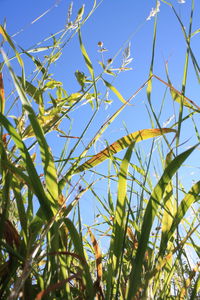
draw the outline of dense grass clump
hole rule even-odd
[[[189,67],[194,68],[198,81],[200,77],[198,61],[192,50],[190,38],[200,31],[192,32],[194,1],[191,6],[191,15],[188,34],[174,7],[166,1],[162,1],[173,11],[181,27],[186,44],[183,80],[181,91],[173,87],[166,63],[166,80],[154,74],[156,32],[159,25],[156,15],[159,10],[159,0],[150,18],[155,16],[152,52],[149,73],[143,83],[128,100],[123,97],[111,79],[120,76],[121,71],[128,71],[131,61],[129,40],[123,52],[123,64],[118,68],[113,68],[111,58],[106,64],[103,58],[103,43],[99,42],[98,47],[102,57],[101,72],[97,75],[84,44],[82,34],[82,27],[98,6],[95,1],[91,12],[85,17],[84,5],[79,11],[74,21],[71,21],[71,6],[68,15],[68,20],[64,29],[49,38],[51,45],[46,46],[45,41],[38,47],[26,50],[16,46],[3,24],[0,28],[0,33],[2,38],[0,74],[0,199],[1,203],[0,216],[0,299],[129,299],[196,299],[200,296],[199,255],[199,224],[198,205],[200,190],[200,181],[195,179],[193,183],[181,181],[181,175],[187,166],[186,161],[198,154],[200,138],[197,120],[200,108],[185,92]],[[94,145],[119,116],[123,116],[124,109],[131,105],[131,100],[146,87],[146,106],[152,128],[142,128],[132,133],[128,132],[114,142],[107,140],[104,149],[94,154]],[[75,75],[81,90],[68,94],[61,81],[56,80],[51,71],[71,39],[78,37],[80,49],[88,74],[78,71]],[[122,105],[103,123],[96,129],[96,133],[86,144],[84,137],[105,105],[112,105],[107,96],[108,91],[120,100]],[[81,129],[78,136],[72,135],[73,124],[70,120],[78,120],[78,112],[83,109],[83,105],[88,107],[91,116],[87,122],[80,125]],[[86,203],[91,196],[96,205],[95,218],[85,224],[85,217],[82,213],[81,202],[92,212],[91,206]],[[153,98],[156,92],[153,88],[154,81],[166,88],[161,105],[155,109]],[[165,108],[165,103],[173,109],[174,115],[164,126],[160,120]],[[189,148],[184,133],[185,121],[195,136]],[[34,72],[27,75],[25,71],[29,60],[34,66]],[[9,85],[5,82],[8,77],[12,79],[14,90],[9,90]],[[189,253],[193,256],[195,263],[191,265]],[[56,141],[52,146],[52,139]]]

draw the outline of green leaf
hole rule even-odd
[[[89,268],[88,264],[85,257],[83,246],[81,239],[74,225],[70,219],[66,218],[65,218],[60,221],[64,222],[68,229],[75,248],[75,252],[79,255],[83,262],[80,264],[80,268],[81,266],[83,272],[82,276],[85,287],[86,285],[86,289],[87,299],[89,300],[93,300],[94,298],[94,291],[92,279]]]
[[[24,109],[27,111],[30,122],[40,147],[40,151],[43,164],[46,183],[48,191],[49,191],[50,197],[51,202],[55,204],[57,202],[58,198],[57,174],[52,155],[49,147],[44,136],[43,130],[39,123],[32,107],[28,99],[27,98],[25,93],[17,77],[11,67],[4,52],[2,52],[2,54],[10,72],[12,78],[15,86],[18,93]]]
[[[39,104],[43,103],[42,97],[43,91],[43,90],[36,88],[34,85],[27,81],[25,81],[25,90],[28,95],[35,100],[37,104]],[[18,76],[18,78],[22,84],[23,81],[22,80],[22,77]]]
[[[51,210],[49,201],[45,194],[44,190],[39,177],[37,173],[29,153],[27,149],[20,136],[10,122],[0,113],[0,122],[11,136],[21,154],[21,156],[25,164],[27,172],[29,176],[28,182],[29,181],[32,188],[33,188],[34,192],[38,199],[42,208],[44,213],[49,221],[52,215],[52,210]],[[21,177],[22,177],[23,180],[23,174]],[[18,174],[20,174],[19,171]]]
[[[182,102],[183,106],[184,106],[194,110],[199,109],[199,107],[191,100],[185,96],[183,95],[177,90],[173,87],[169,77],[168,69],[166,65],[166,73],[169,86],[171,86],[170,91],[171,95],[173,100],[181,104]]]
[[[43,47],[33,48],[27,51],[29,53],[36,53],[46,51],[50,49],[53,49],[55,47],[53,46],[45,46],[47,47]]]
[[[18,61],[21,67],[23,68],[24,66],[23,60],[21,58],[16,48],[11,39],[3,27],[0,24],[0,35],[1,33],[3,37],[7,42],[8,40],[8,42],[14,51]]]
[[[193,185],[190,190],[185,196],[178,207],[177,212],[174,217],[173,222],[167,236],[166,240],[169,240],[173,234],[188,210],[191,206],[191,205],[199,200],[200,190],[200,181],[199,181]]]
[[[109,69],[108,69],[106,65],[101,62],[99,62],[99,63],[103,69],[105,73],[110,74],[108,75],[116,76],[116,74]]]
[[[95,77],[94,75],[94,72],[92,64],[90,59],[84,46],[82,41],[80,29],[79,30],[79,39],[81,51],[85,61],[87,67],[91,75],[92,79],[93,81]]]
[[[115,94],[122,103],[127,103],[129,106],[130,104],[129,102],[128,104],[127,102],[120,93],[117,89],[108,82],[106,80],[102,79],[108,89],[109,88],[114,94],[115,92]]]
[[[167,186],[164,194],[163,201],[165,203],[164,207],[164,211],[162,221],[162,233],[160,247],[160,255],[163,255],[164,243],[165,240],[167,235],[170,230],[173,220],[174,216],[176,213],[176,204],[175,200],[173,196],[173,188],[172,181],[170,181]],[[171,151],[167,154],[165,165],[166,163],[166,167],[168,166],[172,159],[172,151]]]
[[[62,82],[60,82],[55,80],[51,80],[47,82],[44,87],[44,90],[49,89],[53,89],[59,86],[62,86]]]
[[[194,31],[191,35],[191,37],[192,37],[200,32],[200,29],[198,29]]]
[[[49,64],[51,64],[58,60],[62,54],[61,50],[60,52],[59,50],[58,52],[52,55],[46,56],[45,57],[48,61]]]
[[[27,217],[26,213],[23,199],[22,192],[19,185],[15,177],[15,179],[12,180],[12,187],[16,200],[18,212],[20,223],[22,229],[24,234],[24,238],[27,245],[27,232],[28,234],[27,228],[28,230],[27,223]]]
[[[147,249],[151,230],[155,216],[160,205],[164,194],[169,183],[174,175],[183,163],[199,144],[198,144],[193,147],[177,156],[174,160],[172,160],[166,168],[163,174],[155,187],[148,202],[143,219],[143,222],[137,251],[136,256],[134,260],[130,277],[129,288],[128,287],[127,299],[132,299],[137,292],[140,284],[141,278],[142,267],[145,253]]]
[[[123,255],[124,238],[125,234],[126,220],[126,204],[127,200],[126,196],[127,190],[127,184],[128,168],[130,161],[133,149],[135,142],[133,142],[129,147],[122,161],[119,172],[118,187],[117,201],[114,218],[113,231],[111,242],[110,251],[110,261],[108,269],[107,282],[108,282],[107,287],[107,293],[106,298],[109,299],[113,296],[112,292],[114,284],[116,283],[116,277],[117,279],[119,274],[120,268],[121,258]]]
[[[49,111],[47,115],[38,114],[37,117],[38,122],[43,130],[43,131],[45,134],[53,130],[57,130],[57,128],[60,122],[59,120],[60,118],[60,114],[61,110],[63,112],[67,109],[63,109],[60,107],[55,107],[57,108],[52,108],[51,111]],[[33,128],[31,124],[29,125],[28,125],[22,134],[23,139],[25,139],[36,136]],[[56,125],[53,124],[57,123],[56,124]]]
[[[87,78],[85,74],[83,73],[85,72],[80,72],[78,69],[75,73],[76,78],[81,87],[82,91],[84,89]]]

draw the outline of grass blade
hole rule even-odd
[[[0,24],[0,33],[3,37],[10,45],[11,47],[14,51],[18,61],[21,67],[23,68],[24,66],[23,60],[21,58],[16,48],[11,39],[3,27]]]
[[[10,72],[12,78],[15,86],[18,93],[24,109],[27,111],[30,122],[33,129],[36,137],[39,143],[41,156],[44,167],[44,171],[46,182],[47,187],[50,195],[50,199],[54,204],[56,200],[57,202],[58,197],[57,174],[52,155],[49,147],[44,136],[43,130],[38,121],[34,111],[23,89],[20,84],[18,79],[11,67],[4,52],[2,50],[2,54]]]
[[[5,103],[5,97],[4,93],[5,95],[4,91],[3,76],[1,72],[0,75],[0,111],[3,115],[4,111]]]
[[[125,104],[125,103],[129,105],[131,104],[127,102],[116,88],[104,79],[102,77],[102,79],[106,86],[108,88],[116,95],[121,102]]]
[[[145,253],[147,249],[150,233],[153,223],[155,217],[160,203],[162,199],[169,182],[180,167],[187,158],[194,150],[198,145],[193,146],[193,147],[177,156],[168,166],[165,170],[159,181],[155,187],[148,202],[145,212],[142,225],[141,234],[135,259],[134,260],[132,269],[130,277],[129,286],[127,296],[128,300],[135,296],[139,287],[141,279],[141,275],[143,262]]]
[[[113,154],[117,153],[131,145],[134,141],[136,143],[141,141],[144,140],[162,135],[166,133],[175,132],[176,132],[176,130],[167,128],[162,128],[161,130],[159,129],[146,129],[137,131],[121,138],[106,148],[102,151],[95,155],[90,159],[80,166],[74,171],[74,174],[84,171],[97,165],[110,158],[110,155]]]
[[[42,185],[31,158],[29,153],[27,149],[20,136],[10,122],[0,113],[0,122],[11,136],[16,145],[20,152],[23,160],[25,164],[26,169],[29,176],[30,182],[36,196],[37,196],[44,213],[48,220],[52,215],[52,210],[51,210],[49,201],[46,196]]]
[[[177,212],[174,218],[173,222],[166,238],[166,240],[169,240],[177,227],[192,204],[199,200],[200,188],[200,181],[198,181],[198,182],[194,184],[190,190],[185,196],[182,200],[177,210]]]
[[[62,220],[63,221],[67,227],[69,231],[74,245],[75,251],[84,261],[84,263],[80,266],[82,266],[83,274],[83,278],[86,289],[87,299],[89,300],[93,300],[94,298],[94,291],[93,284],[91,276],[87,262],[85,256],[82,242],[80,237],[75,227],[70,219],[66,218]]]
[[[81,51],[85,61],[87,67],[90,73],[92,79],[93,81],[95,77],[94,75],[94,71],[91,60],[90,59],[84,46],[82,40],[80,29],[79,30],[79,39]]]
[[[127,198],[126,200],[127,186],[127,182],[128,168],[132,153],[135,142],[132,142],[127,151],[121,164],[119,174],[118,185],[118,189],[117,202],[114,217],[113,232],[111,241],[110,252],[110,262],[108,267],[107,282],[107,292],[106,299],[113,299],[114,295],[113,294],[113,290],[116,283],[120,269],[120,264],[121,258],[123,254],[123,247],[125,234],[126,218],[126,206]]]

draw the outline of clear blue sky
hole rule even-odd
[[[131,36],[131,56],[133,60],[130,66],[133,70],[122,73],[113,83],[127,100],[148,77],[151,58],[154,19],[146,21],[152,7],[155,7],[156,1],[150,0],[112,0],[104,0],[82,29],[82,36],[84,44],[92,61],[96,75],[101,70],[98,62],[100,58],[97,43],[101,40],[109,51],[105,53],[105,59],[113,58],[127,39]],[[0,0],[0,18],[1,24],[6,17],[8,34],[13,37],[16,44],[26,49],[34,45],[50,35],[62,29],[66,25],[67,12],[70,1],[57,1],[57,6],[53,8],[55,1],[51,0],[22,0],[18,1],[8,0]],[[186,47],[182,32],[177,20],[170,7],[161,2],[158,18],[158,27],[155,58],[154,73],[165,80],[165,61],[169,62],[169,70],[172,83],[179,90],[181,86]],[[63,52],[63,56],[58,60],[53,71],[54,78],[63,82],[64,87],[70,94],[79,90],[74,74],[76,70],[87,72],[79,47],[78,37],[76,35],[66,47]],[[152,127],[145,108],[146,96],[144,89],[135,100],[135,105],[127,107],[103,137],[111,143],[125,134],[122,122],[125,121],[129,132]],[[86,144],[101,125],[116,109],[120,107],[121,103],[114,95],[110,94],[113,104],[99,114],[93,127],[89,131],[85,140]],[[199,105],[199,90],[197,81],[193,71],[188,72],[188,83],[185,94]],[[84,107],[76,113],[72,134],[78,136],[81,132],[82,125],[86,123],[91,113],[90,109]],[[183,23],[188,26],[190,16],[191,0],[186,0],[186,4],[179,4],[177,0],[172,1]],[[72,20],[74,20],[80,7],[84,4],[86,13],[91,9],[93,1],[74,0]],[[155,86],[153,99],[155,107],[161,103],[165,86],[154,81]],[[164,123],[173,113],[172,100],[168,94],[164,112],[161,119]],[[193,31],[200,27],[200,2],[195,0],[195,12],[193,26]],[[199,54],[199,34],[192,39],[192,48],[195,54]],[[121,52],[113,62],[113,67],[119,67],[122,57]],[[185,141],[195,135],[186,127]],[[103,138],[96,146],[97,150],[102,149],[105,145]],[[47,14],[31,25],[33,21],[49,9]],[[53,135],[50,144],[55,147]],[[106,77],[108,81],[113,81],[113,77]],[[25,72],[29,73],[28,67]]]

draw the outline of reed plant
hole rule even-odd
[[[16,46],[3,24],[0,28],[2,38],[1,51],[2,55],[0,85],[0,171],[1,175],[0,186],[1,209],[0,216],[0,298],[12,300],[17,299],[125,299],[198,299],[200,295],[199,256],[199,206],[200,180],[195,180],[188,188],[181,179],[182,170],[186,168],[187,159],[197,156],[200,138],[197,119],[200,108],[185,92],[188,76],[188,66],[194,68],[198,81],[200,77],[198,60],[193,52],[191,45],[191,37],[198,33],[192,31],[194,0],[191,6],[191,14],[188,33],[172,3],[161,1],[172,10],[182,30],[185,41],[185,54],[184,71],[181,90],[176,89],[170,79],[170,74],[166,63],[166,78],[161,78],[154,73],[156,34],[159,23],[155,15],[151,60],[149,71],[144,82],[129,99],[125,99],[108,75],[114,78],[129,69],[130,58],[130,46],[128,42],[123,53],[123,64],[116,69],[112,69],[112,61],[100,61],[102,71],[97,75],[83,41],[82,28],[87,20],[95,11],[98,5],[94,1],[94,6],[89,14],[85,15],[83,6],[79,11],[75,19],[71,21],[71,7],[68,13],[68,20],[64,29],[48,38],[49,45],[44,41],[32,48],[26,50]],[[94,155],[94,146],[104,133],[119,116],[123,116],[124,109],[132,105],[132,99],[146,88],[147,106],[151,128],[143,128],[132,133],[119,137],[115,142],[107,141],[104,149]],[[78,37],[80,48],[88,73],[77,71],[76,77],[81,90],[68,94],[63,85],[52,75],[51,69],[55,62],[59,63],[60,57],[72,38]],[[86,145],[84,138],[96,117],[109,102],[107,98],[108,91],[121,101],[121,105],[97,130]],[[72,135],[71,127],[63,129],[62,124],[73,117],[76,122],[76,112],[83,110],[83,105],[89,106],[91,111],[90,119],[83,125],[79,136]],[[93,224],[84,224],[80,203],[87,206],[87,197],[93,197],[98,211]],[[163,102],[155,109],[153,83],[157,83],[166,88],[163,97]],[[166,103],[173,108],[174,116],[163,126],[160,120]],[[185,147],[184,127],[186,122],[195,136],[193,144]],[[8,86],[2,76],[4,72],[12,78],[14,90],[4,90],[4,86]],[[56,146],[51,146],[50,134],[64,146],[58,150]],[[26,62],[30,61],[36,69],[30,74],[26,74]],[[104,195],[99,188],[102,182],[107,191]],[[99,42],[99,51],[103,53],[103,43]],[[196,261],[191,265],[190,253]]]

